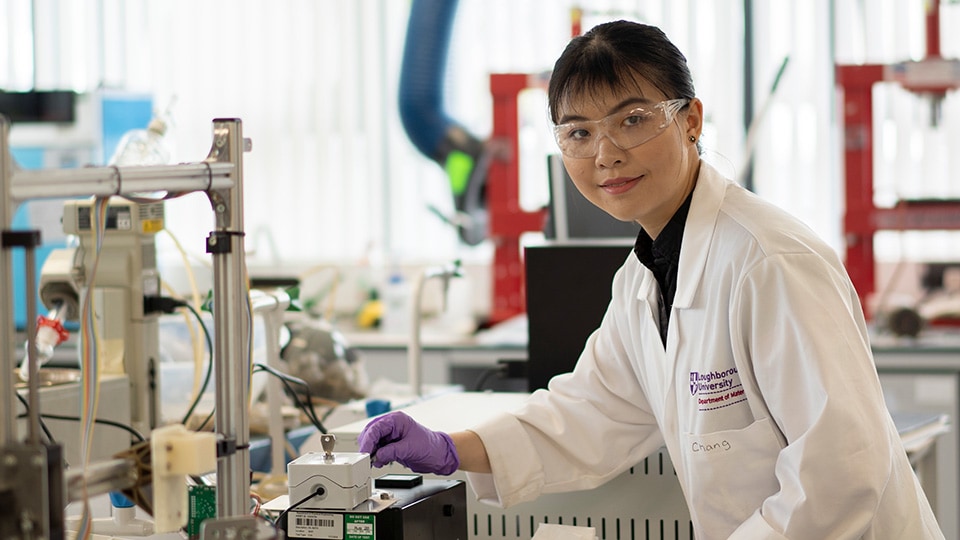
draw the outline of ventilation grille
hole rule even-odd
[[[140,204],[139,211],[141,221],[145,221],[153,219],[158,219],[162,220],[164,217],[164,205],[161,201],[156,203]]]
[[[688,519],[683,521],[679,520],[625,519],[617,518],[610,520],[603,518],[596,520],[589,517],[579,519],[575,516],[528,516],[512,515],[474,514],[469,525],[470,538],[475,539],[485,538],[508,539],[531,539],[541,523],[591,527],[595,527],[598,540],[694,540],[693,523]]]
[[[665,450],[658,452],[604,485],[588,491],[544,495],[534,501],[517,505],[504,510],[472,500],[468,501],[468,529],[471,540],[516,539],[528,540],[533,536],[541,523],[587,527],[594,527],[598,540],[694,540],[693,526],[676,476],[676,472]]]

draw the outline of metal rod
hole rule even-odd
[[[230,177],[234,169],[234,164],[201,162],[177,165],[151,166],[104,167],[68,169],[34,170],[21,170],[13,173],[10,196],[16,201],[43,198],[56,198],[78,196],[134,195],[139,193],[163,191],[177,193],[229,188],[234,184]]]
[[[39,360],[37,356],[36,338],[37,322],[35,249],[28,246],[25,250],[25,279],[27,350],[26,355],[22,361],[28,363],[28,397],[29,409],[28,413],[27,440],[28,444],[35,445],[40,445],[40,415]]]
[[[280,332],[283,325],[284,313],[290,304],[291,298],[285,291],[277,290],[270,293],[266,293],[252,298],[253,312],[262,314],[265,330],[266,342],[267,364],[274,369],[281,369]],[[266,389],[269,426],[268,430],[271,442],[271,466],[270,473],[274,475],[281,475],[285,473],[286,456],[285,439],[285,432],[281,411],[283,392],[280,381],[275,377],[270,377],[267,382]]]
[[[422,344],[421,327],[422,311],[421,307],[422,301],[422,292],[426,279],[426,272],[420,272],[415,280],[410,301],[410,331],[408,345],[408,379],[413,397],[419,397],[423,396],[422,387]]]
[[[214,144],[208,159],[236,163],[232,176],[234,183],[231,189],[220,192],[208,192],[215,213],[217,228],[208,241],[208,251],[213,252],[214,293],[216,400],[215,428],[219,439],[228,450],[217,459],[217,518],[248,514],[250,481],[249,430],[248,399],[251,365],[252,315],[247,286],[243,235],[242,169],[239,165],[244,147],[240,120],[216,120],[214,130]]]
[[[17,441],[16,413],[17,409],[14,375],[15,357],[15,338],[13,312],[12,254],[10,250],[0,247],[0,348],[0,423],[0,445],[5,447]],[[0,114],[0,229],[9,228],[12,222],[15,205],[11,201],[8,179],[13,175],[13,162],[10,151],[9,138],[10,124],[6,117]]]
[[[408,378],[413,395],[421,398],[423,394],[422,373],[422,338],[421,334],[422,318],[422,295],[426,281],[433,278],[441,278],[443,282],[442,302],[444,310],[446,309],[449,280],[455,277],[462,277],[462,273],[459,260],[452,263],[439,267],[428,268],[419,273],[415,282],[410,303],[410,323],[411,327],[408,344]]]
[[[92,497],[101,494],[132,487],[136,483],[137,477],[135,462],[129,459],[114,459],[91,464],[82,469],[72,469],[65,472],[64,477],[66,488],[67,502],[81,501],[86,496]]]

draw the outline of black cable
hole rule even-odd
[[[57,444],[52,434],[46,425],[40,417],[39,423],[42,430],[48,439],[50,445]],[[29,406],[27,401],[19,392],[15,392],[17,397],[23,405],[26,412],[17,418],[26,417],[29,413]]]
[[[292,396],[297,405],[304,413],[311,422],[321,433],[326,434],[327,430],[317,415],[313,405],[313,401],[309,385],[304,380],[284,373],[264,364],[258,363],[254,365],[254,371],[263,371],[275,376],[282,382],[287,390]],[[303,387],[307,402],[305,405],[300,399],[297,392],[290,386],[290,383],[297,384]]]
[[[132,427],[122,423],[110,420],[98,418],[94,420],[95,423],[109,426],[121,429],[134,436],[138,442],[145,442],[144,436]],[[46,413],[41,413],[39,417],[43,418],[55,420],[81,422],[81,417],[58,415]],[[43,427],[45,434],[50,440],[51,445],[55,443],[48,429]],[[29,413],[20,413],[17,418],[26,418]],[[42,421],[40,425],[44,425]]]
[[[316,490],[299,501],[285,509],[279,514],[275,523],[276,527],[277,528],[281,527],[282,522],[290,511],[300,506],[310,500],[311,498],[323,496],[325,493],[325,489],[320,485]]]
[[[172,314],[178,308],[185,307],[191,312],[198,322],[204,334],[209,354],[208,368],[203,382],[194,400],[189,407],[181,422],[185,426],[194,412],[209,384],[214,365],[213,344],[209,331],[200,314],[188,303],[180,299],[160,296],[144,296],[144,313],[161,313]]]
[[[215,413],[215,407],[208,415],[204,420],[204,421],[194,430],[198,432],[204,429],[204,428],[207,424],[213,417]]]
[[[187,308],[194,316],[200,325],[206,339],[209,355],[208,368],[203,382],[193,402],[190,406],[185,414],[181,423],[186,425],[199,403],[209,384],[214,365],[214,357],[212,340],[208,330],[200,314],[189,304],[184,302],[181,306]]]
[[[141,433],[132,427],[122,423],[110,420],[97,418],[93,421],[96,423],[101,424],[121,429],[129,433],[139,442],[144,442],[145,438]],[[41,413],[41,417],[49,419],[68,421],[75,421],[79,422],[81,420],[79,417],[56,415],[45,413]]]
[[[255,364],[254,371],[263,371],[275,376],[282,382],[287,390],[291,394],[297,405],[314,425],[324,433],[326,433],[325,429],[317,425],[320,423],[313,406],[313,402],[308,383],[301,379],[284,373],[263,364]],[[303,387],[308,402],[310,406],[309,409],[301,402],[297,393],[290,385],[290,383],[297,384]]]

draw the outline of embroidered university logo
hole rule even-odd
[[[736,368],[732,368],[722,371],[712,371],[704,372],[690,371],[690,394],[698,399],[698,410],[705,411],[718,409],[746,401],[746,397]]]

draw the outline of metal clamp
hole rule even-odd
[[[211,190],[213,183],[213,176],[212,169],[211,165],[209,161],[205,160],[201,162],[206,168],[208,175],[208,182],[207,187],[202,191],[208,192]]]
[[[37,230],[16,231],[10,230],[4,230],[0,235],[0,245],[5,249],[9,249],[15,247],[21,247],[29,249],[38,247],[41,243],[41,232]]]
[[[122,192],[122,175],[121,171],[119,167],[115,165],[110,165],[109,167],[114,170],[117,180],[117,185],[116,190],[114,194],[119,196]]]

